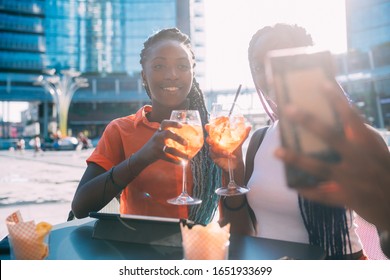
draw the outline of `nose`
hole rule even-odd
[[[176,67],[167,67],[165,74],[165,78],[168,79],[173,80],[177,80],[178,78],[178,69],[177,71]]]

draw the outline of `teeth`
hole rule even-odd
[[[178,87],[167,87],[165,88],[164,89],[164,90],[169,91],[174,91],[178,90]]]

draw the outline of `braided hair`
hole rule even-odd
[[[326,252],[328,258],[335,259],[343,258],[346,253],[347,248],[351,249],[346,210],[345,208],[331,207],[310,201],[298,195],[298,202],[301,215],[308,234],[310,244],[321,246]],[[296,47],[310,46],[313,45],[312,37],[307,33],[305,29],[296,25],[289,25],[280,23],[273,26],[268,26],[261,29],[254,34],[250,42],[248,50],[248,59],[252,68],[252,57],[255,50],[255,45],[258,39],[266,35],[271,35],[271,38],[282,38],[279,47],[291,48]],[[272,119],[270,111],[266,110]]]
[[[201,199],[202,203],[199,205],[192,205],[189,211],[189,219],[197,223],[204,224],[208,224],[212,219],[217,209],[219,197],[214,192],[221,184],[222,172],[220,168],[214,163],[209,155],[210,151],[209,146],[205,140],[203,147],[191,161],[191,166],[193,181],[193,195]],[[196,66],[194,53],[192,49],[189,37],[176,28],[170,28],[161,30],[150,37],[144,43],[144,47],[140,54],[140,63],[143,67],[149,48],[155,44],[163,40],[173,40],[181,43],[188,48],[192,56],[194,62],[193,67]],[[206,140],[207,134],[204,128],[205,124],[208,123],[208,112],[205,103],[204,96],[194,76],[188,97],[190,110],[198,110],[201,118],[204,136]],[[151,93],[149,88],[145,83],[144,87],[150,99]]]

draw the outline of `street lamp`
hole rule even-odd
[[[64,70],[60,71],[60,75],[56,75],[54,70],[47,70],[46,72],[50,76],[39,76],[34,84],[39,85],[45,88],[52,96],[56,107],[60,132],[62,136],[67,136],[67,124],[69,107],[71,102],[72,97],[77,89],[82,88],[88,87],[88,81],[86,78],[80,77],[81,73],[77,71],[71,69],[69,70]]]

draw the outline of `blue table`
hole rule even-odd
[[[49,255],[47,259],[52,260],[146,260],[154,259],[157,260],[178,260],[183,259],[183,249],[180,247],[176,247],[142,244],[98,239],[92,238],[93,228],[96,220],[91,218],[86,218],[69,222],[55,226],[51,232],[49,242]],[[325,255],[324,251],[319,247],[306,244],[276,240],[237,235],[232,234],[230,240],[229,255],[229,259],[234,260],[275,260],[286,256],[293,259],[309,260],[314,259],[323,259]],[[9,259],[9,255],[1,254],[0,259]]]

